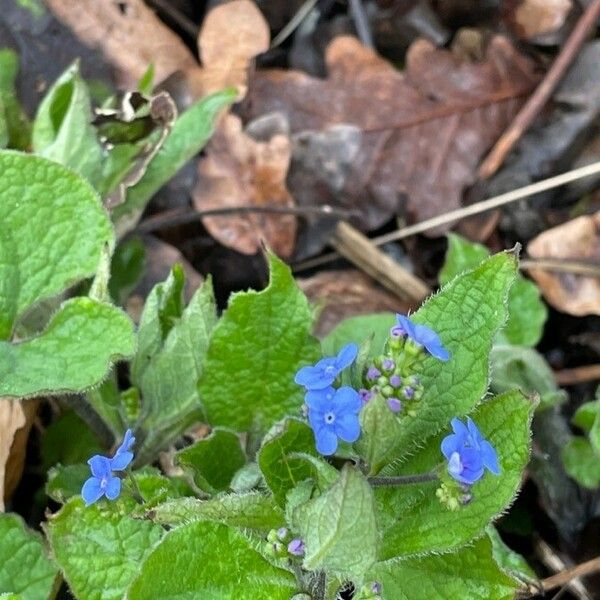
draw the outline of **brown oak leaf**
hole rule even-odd
[[[600,211],[592,215],[578,217],[542,233],[530,242],[527,248],[529,255],[535,258],[575,259],[600,265]],[[569,273],[547,271],[540,269],[533,269],[528,272],[538,284],[546,300],[553,306],[559,310],[575,316],[600,315],[600,279]]]
[[[265,141],[257,141],[243,131],[240,118],[234,115],[226,115],[206,148],[206,155],[198,163],[198,181],[193,192],[194,206],[198,211],[243,206],[276,206],[289,207],[295,204],[286,186],[286,179],[291,153],[291,145],[288,136],[277,133]],[[288,257],[293,250],[296,230],[296,218],[291,215],[260,213],[205,217],[202,222],[211,235],[224,245],[246,254],[254,254],[260,248],[262,239],[280,256]]]
[[[485,50],[485,60],[478,62],[466,61],[423,40],[415,41],[407,53],[405,71],[400,71],[352,37],[342,36],[331,41],[326,53],[328,79],[318,79],[297,71],[274,70],[258,71],[253,78],[244,109],[247,118],[276,111],[287,115],[296,141],[320,145],[321,151],[345,135],[352,143],[351,164],[333,165],[340,176],[331,179],[325,172],[333,167],[322,160],[322,166],[298,156],[296,144],[290,178],[290,190],[299,206],[327,203],[347,208],[359,208],[363,215],[352,223],[365,231],[381,225],[394,214],[404,212],[409,221],[422,220],[459,207],[464,189],[474,182],[478,162],[506,127],[538,79],[534,63],[517,52],[505,37],[493,37]]]

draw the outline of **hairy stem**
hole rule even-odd
[[[438,470],[436,469],[429,472],[420,474],[400,476],[392,476],[388,477],[382,476],[377,476],[369,477],[368,481],[372,487],[391,487],[405,485],[428,482],[434,481],[438,480]]]

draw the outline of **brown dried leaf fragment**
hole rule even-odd
[[[311,302],[321,308],[313,332],[320,338],[325,336],[342,321],[350,317],[366,314],[382,312],[400,312],[405,313],[417,307],[401,300],[374,284],[372,279],[360,271],[351,269],[323,271],[312,277],[298,280],[298,284]]]
[[[537,80],[533,62],[518,53],[506,38],[496,36],[489,42],[483,62],[464,61],[424,40],[416,41],[408,51],[405,72],[400,72],[353,37],[341,36],[332,41],[326,52],[328,79],[321,80],[296,71],[268,70],[255,74],[247,99],[246,116],[251,117],[275,111],[287,114],[293,134],[307,130],[325,132],[342,125],[355,127],[354,156],[341,185],[311,190],[293,185],[289,188],[299,205],[314,203],[314,193],[323,202],[363,211],[364,217],[353,222],[359,228],[369,230],[377,227],[404,208],[408,220],[422,220],[459,207],[464,189],[474,182],[476,169],[481,158],[506,127]],[[307,161],[296,161],[289,181],[327,181],[327,176],[316,177],[314,171],[305,177],[296,172]]]
[[[266,141],[256,141],[242,130],[241,120],[237,116],[227,115],[206,148],[206,155],[198,163],[199,180],[193,192],[194,206],[199,211],[228,207],[257,206],[291,207],[295,204],[285,184],[291,155],[290,138],[278,132]],[[296,231],[296,218],[291,215],[260,213],[249,213],[236,215],[205,217],[202,222],[211,235],[224,245],[244,254],[254,254],[260,249],[263,239],[279,256],[288,257],[293,250]]]
[[[13,491],[20,478],[24,463],[27,434],[29,430],[28,423],[31,423],[35,410],[29,411],[31,414],[29,419],[24,409],[25,405],[18,401],[4,398],[0,398],[0,512],[4,510],[4,501]],[[16,433],[24,427],[28,430],[25,435],[17,439]]]
[[[133,88],[150,63],[154,64],[156,81],[161,81],[175,71],[197,68],[197,62],[180,38],[161,22],[151,9],[141,0],[46,0],[46,3],[58,19],[71,29],[83,43],[93,48],[99,48],[118,71],[123,86]]]
[[[204,21],[198,39],[198,48],[204,68],[195,74],[195,91],[199,97],[230,87],[238,87],[238,98],[242,99],[246,95],[248,71],[254,57],[268,50],[270,42],[270,33],[268,24],[255,3],[249,0],[234,0],[218,6],[209,12]]]
[[[561,28],[573,7],[572,0],[505,0],[503,7],[504,20],[508,23],[519,37],[530,40],[542,35],[553,33]]]
[[[600,211],[592,215],[579,217],[544,232],[530,242],[527,249],[530,256],[536,258],[573,259],[600,265]],[[567,273],[546,271],[541,269],[533,269],[528,272],[538,284],[546,300],[553,306],[559,310],[575,316],[600,315],[600,279]]]

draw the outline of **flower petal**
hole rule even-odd
[[[305,396],[305,402],[309,409],[317,410],[321,412],[326,412],[333,409],[333,400],[335,393],[335,389],[330,386],[325,388],[317,390],[309,390]]]
[[[460,436],[462,441],[461,444],[465,442],[469,435],[468,429],[464,423],[457,418],[453,418],[451,421],[451,425],[453,430],[456,435]]]
[[[353,363],[357,356],[359,348],[357,344],[353,343],[349,343],[344,346],[339,352],[335,360],[336,366],[338,370],[338,373],[348,367]]]
[[[334,429],[336,436],[346,442],[354,442],[360,437],[360,422],[357,414],[352,414],[348,413],[336,418],[334,425]]]
[[[126,451],[117,452],[115,455],[110,461],[110,467],[112,471],[121,471],[126,469],[133,459],[133,453]]]
[[[338,441],[333,429],[328,426],[324,425],[323,426],[315,429],[314,430],[317,451],[321,454],[326,456],[334,454],[337,449]]]
[[[333,399],[333,409],[336,415],[336,418],[340,418],[343,415],[348,413],[353,414],[357,414],[361,409],[363,405],[360,395],[352,388],[348,386],[342,386],[337,390]]]
[[[474,444],[478,447],[484,440],[483,436],[474,422],[469,416],[467,419],[467,428]]]
[[[84,500],[86,506],[89,506],[101,498],[104,494],[104,490],[101,488],[100,479],[93,477],[89,477],[84,484],[81,491],[81,495]]]
[[[117,477],[110,477],[107,483],[106,490],[105,494],[108,499],[112,500],[116,499],[119,495],[121,490],[121,479]]]
[[[131,429],[127,429],[125,433],[124,438],[120,446],[116,449],[116,454],[119,454],[123,452],[127,452],[131,451],[131,449],[136,440]]]
[[[309,423],[312,429],[315,430],[325,425],[325,421],[324,417],[325,413],[318,410],[314,410],[309,408],[308,413],[308,417]]]
[[[415,332],[414,341],[424,346],[431,355],[441,360],[446,361],[450,358],[449,352],[445,349],[441,340],[438,334],[430,328],[424,325],[418,324],[414,325]]]
[[[407,316],[400,314],[396,314],[397,323],[405,332],[408,337],[415,340],[415,330],[414,325],[411,320]]]
[[[485,440],[481,441],[480,453],[482,458],[483,464],[489,471],[496,475],[500,474],[500,468],[498,462],[497,452],[489,442]]]
[[[294,380],[297,384],[301,385],[310,390],[318,389],[322,389],[330,386],[335,379],[335,375],[326,375],[323,369],[316,366],[307,366],[300,369],[296,374]]]
[[[110,459],[104,456],[98,455],[94,455],[87,461],[91,469],[92,475],[100,479],[105,478],[110,476],[111,472]]]
[[[454,434],[450,434],[443,439],[441,443],[441,450],[444,456],[449,461],[453,453],[457,452],[461,446],[461,436]]]

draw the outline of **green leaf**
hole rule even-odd
[[[580,436],[571,439],[562,450],[561,456],[563,461],[566,472],[581,485],[587,488],[594,489],[600,486],[600,452],[595,449],[589,440]]]
[[[373,339],[370,346],[370,356],[380,355],[384,347],[385,342],[389,335],[389,331],[396,323],[395,315],[392,313],[377,313],[375,314],[363,315],[349,318],[344,320],[331,331],[322,341],[323,354],[333,356],[337,354],[342,347],[348,343],[352,342],[361,344],[373,334]]]
[[[498,532],[494,526],[490,525],[487,529],[487,533],[492,545],[492,553],[495,561],[502,570],[519,581],[539,589],[539,579],[534,571],[528,564],[523,556],[514,551],[504,543]]]
[[[572,419],[572,423],[582,429],[588,436],[591,444],[596,451],[600,454],[600,388],[598,388],[595,401],[585,403],[578,408]]]
[[[175,526],[197,520],[216,522],[236,527],[264,532],[281,527],[284,523],[284,516],[282,510],[274,501],[273,497],[257,492],[223,495],[216,498],[204,501],[193,498],[184,498],[163,503],[155,507],[149,516],[156,522],[164,525]]]
[[[539,290],[535,284],[518,274],[514,284],[509,293],[508,305],[509,317],[505,327],[499,335],[502,340],[513,345],[534,346],[539,342],[547,316],[547,310],[541,299]],[[439,279],[441,284],[445,284],[459,274],[480,264],[490,253],[484,245],[474,243],[456,234],[450,233],[448,237],[448,249],[445,263],[440,272]]]
[[[272,254],[269,254],[270,272],[270,285],[261,292],[252,291],[234,294],[227,309],[214,330],[209,347],[206,365],[199,389],[210,423],[259,434],[266,432],[271,425],[288,414],[297,413],[302,405],[304,390],[294,382],[294,376],[300,367],[315,362],[319,357],[319,343],[310,336],[311,312],[307,299],[295,283],[288,266]]]
[[[534,349],[520,346],[504,345],[498,344],[493,347],[490,355],[492,379],[491,388],[493,392],[500,393],[518,388],[527,395],[538,394],[540,398],[539,411],[563,402],[568,398],[566,392],[557,387],[552,370],[541,354]]]
[[[112,246],[113,234],[109,219],[92,188],[81,178],[57,164],[43,158],[9,151],[0,151],[0,219],[3,224],[0,240],[0,340],[10,337],[15,321],[36,302],[56,295],[83,278],[93,275],[98,265],[103,249],[106,245]]]
[[[17,595],[24,600],[45,600],[50,597],[57,581],[58,569],[49,559],[41,536],[28,529],[21,518],[15,514],[7,513],[0,513],[0,590]]]
[[[130,490],[140,493],[143,505],[136,507],[132,516],[145,515],[147,511],[153,507],[165,502],[182,498],[187,495],[193,495],[193,491],[188,482],[181,477],[165,477],[157,468],[147,466],[143,468],[135,471],[131,476],[135,482],[135,487],[131,485]]]
[[[15,84],[19,66],[19,60],[17,54],[11,49],[0,49],[0,120],[3,124],[4,136],[4,142],[3,146],[19,150],[25,150],[29,147],[31,135],[31,126],[17,99]]]
[[[472,242],[461,236],[450,232],[447,237],[448,239],[448,246],[445,261],[438,275],[440,285],[444,285],[462,273],[471,269],[477,266],[491,255],[489,251],[484,245]]]
[[[103,160],[103,152],[94,128],[91,124],[92,119],[91,102],[87,86],[80,75],[77,61],[69,67],[59,78],[50,89],[40,104],[34,121],[32,141],[34,151],[38,154],[44,156],[72,169],[84,177],[95,187],[99,184]]]
[[[368,580],[381,583],[383,600],[455,600],[459,599],[478,600],[512,600],[518,587],[510,577],[502,572],[493,559],[491,541],[485,536],[472,546],[463,548],[456,553],[437,556],[417,557],[377,564],[368,574]]]
[[[488,259],[476,268],[454,279],[437,294],[429,299],[411,318],[417,323],[426,324],[436,330],[451,354],[450,360],[443,363],[432,357],[426,358],[421,379],[425,390],[415,417],[405,416],[401,421],[401,429],[385,457],[383,451],[376,451],[381,460],[370,465],[371,475],[379,472],[386,464],[404,457],[425,440],[447,426],[452,418],[465,415],[475,407],[487,390],[489,371],[489,354],[494,336],[506,319],[506,298],[516,272],[516,258],[512,253],[502,252]]]
[[[267,485],[275,497],[280,506],[285,506],[287,492],[305,479],[313,477],[314,469],[309,463],[297,457],[289,456],[294,452],[303,452],[317,455],[315,447],[314,435],[311,428],[305,423],[296,419],[286,419],[280,423],[276,424],[265,437],[258,454],[258,464],[262,472]]]
[[[162,295],[169,300],[159,312],[147,311],[158,316],[151,324],[143,316],[140,332],[140,344],[138,353],[143,352],[142,360],[151,357],[145,368],[136,370],[132,374],[135,385],[139,387],[142,395],[143,427],[147,434],[138,452],[137,461],[143,463],[155,458],[156,452],[175,440],[193,423],[203,417],[203,408],[198,392],[197,384],[204,368],[209,338],[217,319],[215,302],[211,280],[207,280],[195,293],[189,304],[177,318],[180,308],[175,294]],[[162,328],[162,335],[152,338],[150,343],[141,328],[152,327],[156,329]],[[178,289],[179,283],[173,286]]]
[[[85,396],[86,402],[91,405],[94,410],[114,435],[115,437],[119,437],[127,427],[122,410],[121,394],[119,390],[115,370],[113,369],[102,383],[87,392]]]
[[[153,90],[154,84],[154,80],[155,70],[154,63],[150,63],[142,76],[138,82],[138,91],[143,94],[147,96],[151,95]]]
[[[134,186],[128,189],[125,203],[115,208],[113,213],[119,237],[134,227],[148,202],[160,187],[166,183],[195,155],[202,149],[212,135],[217,118],[223,109],[235,100],[237,92],[232,89],[207,96],[192,106],[176,120],[170,133],[157,155],[153,158],[140,181]]]
[[[41,443],[41,452],[43,468],[47,470],[58,463],[65,465],[80,463],[85,463],[92,455],[102,453],[104,449],[95,435],[75,412],[71,410],[64,413],[46,428]]]
[[[65,466],[58,465],[50,469],[48,473],[48,480],[45,487],[46,494],[58,503],[63,504],[72,497],[80,495],[83,484],[90,476],[90,467],[86,464],[73,464]]]
[[[514,498],[522,479],[522,473],[528,461],[530,442],[530,426],[534,405],[517,390],[494,398],[481,405],[471,416],[484,436],[497,451],[501,472],[499,476],[488,473],[471,487],[473,501],[454,512],[450,510],[438,500],[435,493],[438,482],[400,486],[392,488],[376,488],[375,493],[380,528],[382,535],[380,558],[384,560],[409,555],[432,552],[443,552],[457,548],[483,534],[489,522],[504,511]],[[402,475],[428,472],[444,461],[440,448],[441,441],[447,432],[431,439],[396,470],[396,474]]]
[[[135,341],[132,323],[126,314],[113,306],[97,302],[89,298],[75,298],[64,303],[40,335],[14,344],[0,341],[0,396],[19,397],[80,391],[95,385],[105,377],[112,363],[133,354]]]
[[[111,270],[111,275],[109,283],[109,288],[110,296],[116,304],[124,305],[127,299],[136,286],[143,275],[145,264],[145,247],[141,239],[136,237],[132,237],[120,243],[116,248],[112,257]]]
[[[204,600],[222,600],[229,597],[238,600],[254,600],[258,598],[268,598],[272,600],[288,600],[296,589],[295,580],[292,574],[271,564],[256,551],[245,536],[233,529],[222,524],[198,521],[191,523],[170,531],[144,562],[139,574],[130,587],[127,596],[128,600],[154,600],[158,598],[168,600],[200,598]]]
[[[246,463],[246,457],[237,434],[231,431],[217,428],[207,437],[176,453],[176,462],[191,473],[196,484],[201,490],[211,494],[229,489],[232,480],[237,471]]]
[[[363,475],[356,468],[345,465],[339,478],[331,487],[320,496],[297,507],[293,512],[293,529],[298,531],[306,546],[303,566],[309,570],[325,570],[339,576],[352,578],[360,580],[376,559],[377,547],[377,531],[372,490]]]
[[[105,500],[85,508],[82,498],[73,498],[56,514],[52,516],[44,526],[55,558],[58,563],[71,590],[78,600],[121,600],[129,584],[138,572],[142,562],[162,536],[163,528],[149,521],[135,520],[128,515],[136,504],[130,498],[123,498],[111,503]]]

